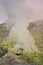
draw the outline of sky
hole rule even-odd
[[[2,24],[4,22],[1,18],[0,20],[0,24]]]
[[[43,0],[18,0],[17,4],[18,2],[18,5],[17,7],[16,7],[19,13],[18,7],[19,6],[21,6],[21,3],[23,7],[24,6],[26,7],[24,8],[20,11],[24,11],[23,14],[27,14],[25,16],[29,22],[32,22],[38,20],[43,19]],[[9,12],[6,12],[6,10],[3,5],[3,3],[1,3],[1,1],[3,2],[4,1],[6,5],[6,1],[7,1],[9,0],[0,0],[0,19],[3,19],[1,20],[5,21],[9,18],[9,14],[8,16]],[[10,0],[10,4],[13,4],[13,0]],[[13,11],[12,11],[14,15],[14,11],[16,13],[15,10],[12,9]],[[6,9],[8,4],[7,2]],[[9,7],[10,11],[11,11],[10,7],[12,6]],[[16,3],[15,0],[14,2]],[[23,1],[24,2],[22,2],[22,1]]]
[[[30,17],[31,20],[42,19],[43,19],[43,0],[26,0],[27,6],[30,6],[33,10],[34,14]]]

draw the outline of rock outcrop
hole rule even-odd
[[[35,42],[37,46],[40,50],[41,51],[43,52],[43,20],[38,20],[38,21],[30,23],[30,26],[28,28],[32,34],[35,40]]]

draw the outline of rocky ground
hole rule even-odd
[[[1,58],[0,59],[0,65],[30,65],[30,64],[26,62],[22,62],[22,60],[19,61],[19,58],[17,61],[12,53],[7,53],[6,55]]]

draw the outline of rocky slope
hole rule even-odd
[[[37,46],[40,50],[41,51],[43,52],[43,20],[40,20],[32,23],[30,23],[30,26],[28,28],[32,34],[35,40],[35,42]]]
[[[2,42],[4,38],[8,35],[8,31],[5,26],[4,24],[0,24],[0,44]]]
[[[35,40],[35,43],[41,52],[42,53],[43,53],[43,24],[43,20],[41,20],[34,22],[30,23],[30,26],[28,28],[32,34]],[[15,58],[14,54],[10,53],[6,53],[8,54],[4,54],[1,58],[0,56],[0,65],[33,65],[35,64],[31,64],[26,62],[22,62],[22,61],[23,60],[19,59],[17,60],[16,58],[18,57]],[[2,25],[4,24],[0,25],[0,44],[5,37],[6,39],[7,34],[8,36],[8,31],[4,25]],[[43,65],[43,54],[42,55],[41,53],[42,64],[40,65]],[[18,61],[19,60],[20,60],[20,62]],[[1,54],[1,50],[0,52]],[[4,50],[5,50],[5,49],[4,48]],[[2,49],[2,51],[3,51],[3,50]]]
[[[30,26],[28,28],[32,34],[35,40],[35,44],[36,44],[40,51],[41,61],[41,65],[43,65],[43,20],[38,20],[38,21],[31,23],[30,22]]]

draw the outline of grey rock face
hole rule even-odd
[[[38,20],[38,21],[31,23],[30,22],[30,26],[28,28],[32,34],[36,42],[37,47],[41,50],[39,51],[42,51],[43,53],[43,20]]]

